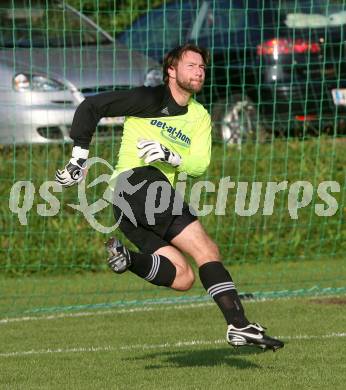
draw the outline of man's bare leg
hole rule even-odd
[[[192,286],[195,280],[194,273],[191,267],[188,263],[186,259],[181,252],[172,246],[166,246],[157,250],[155,253],[159,255],[164,256],[172,262],[176,268],[176,276],[172,285],[171,284],[171,288],[178,290],[183,291],[189,290]]]
[[[194,221],[171,241],[174,246],[170,245],[164,246],[155,251],[152,255],[130,252],[122,246],[115,250],[125,261],[129,260],[126,265],[132,272],[156,285],[165,286],[184,291],[190,289],[194,281],[194,275],[190,266],[181,252],[185,252],[193,257],[199,267],[199,274],[202,284],[215,301],[224,315],[228,325],[226,337],[228,342],[233,346],[250,345],[255,345],[261,348],[274,350],[283,347],[283,343],[266,335],[263,328],[257,324],[250,324],[245,316],[243,308],[231,277],[221,262],[218,248],[205,231],[199,221]],[[136,268],[131,262],[130,257],[136,258]],[[109,261],[112,269],[116,272],[112,265],[112,256]],[[144,263],[150,265],[145,270]],[[118,256],[114,256],[114,263]]]
[[[181,233],[176,236],[171,242],[176,248],[192,257],[199,267],[199,274],[202,284],[218,305],[226,320],[227,324],[232,324],[241,328],[246,326],[250,323],[245,316],[243,308],[239,298],[233,281],[229,273],[223,265],[220,259],[220,254],[217,246],[204,229],[200,222],[196,220],[183,229]]]
[[[214,261],[220,261],[220,255],[218,247],[212,239],[208,235],[200,222],[197,220],[190,224],[179,234],[170,242],[181,251],[191,256],[196,262],[198,266],[200,266],[207,262]]]
[[[233,281],[230,275],[221,262],[218,247],[208,235],[198,220],[193,222],[183,229],[171,242],[177,248],[181,251],[190,255],[194,259],[198,266],[200,279],[204,287],[214,300],[222,312],[226,320],[228,326],[226,336],[228,342],[233,346],[254,345],[259,347],[265,350],[270,348],[274,351],[284,346],[283,342],[265,335],[264,329],[258,324],[250,324],[245,315],[244,310]]]

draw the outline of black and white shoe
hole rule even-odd
[[[235,347],[242,346],[256,346],[264,350],[270,349],[274,351],[283,347],[284,343],[281,341],[265,335],[265,329],[260,324],[254,323],[250,324],[243,328],[237,328],[232,325],[228,326],[226,337],[229,344]]]
[[[123,245],[120,241],[112,237],[105,244],[106,248],[108,251],[110,256],[108,259],[108,264],[111,269],[116,273],[120,274],[126,271],[131,264],[131,258],[129,253],[127,249]]]

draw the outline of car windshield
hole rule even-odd
[[[109,39],[75,11],[57,2],[33,0],[29,1],[23,0],[0,2],[0,47],[57,47],[93,45],[99,44],[112,43]]]
[[[191,29],[193,21],[196,16],[196,12],[187,4],[183,10],[179,12],[175,7],[159,8],[153,10],[143,17],[137,20],[136,24],[122,34],[122,39],[124,43],[131,44],[139,49],[143,49],[143,44],[147,45],[149,42],[149,46],[160,47],[175,45],[179,39],[185,40],[188,33]]]
[[[153,9],[145,15],[137,19],[131,27],[119,35],[119,40],[125,44],[137,50],[147,50],[149,53],[155,49],[163,51],[176,45],[191,41],[207,44],[212,37],[236,33],[245,28],[246,11],[243,6],[243,2],[239,0],[232,0],[232,9],[228,0],[221,0],[217,2],[207,1],[201,1],[197,3],[189,1],[182,2],[178,1]]]

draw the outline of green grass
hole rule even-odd
[[[271,335],[279,336],[286,341],[285,348],[275,353],[269,352],[264,353],[252,348],[234,350],[224,342],[225,326],[218,309],[213,304],[149,306],[145,310],[136,311],[113,309],[106,312],[90,312],[82,317],[47,318],[0,324],[0,388],[7,389],[155,389],[298,389],[343,389],[346,379],[345,360],[346,337],[337,337],[344,332],[345,308],[340,304],[316,303],[311,297],[259,302],[246,302],[245,306],[249,317],[268,326]]]
[[[15,277],[1,276],[0,281],[0,389],[9,389],[193,389],[343,389],[346,378],[344,353],[346,346],[345,321],[346,287],[345,283],[346,263],[344,257],[321,260],[255,264],[237,264],[230,268],[239,292],[268,294],[287,297],[243,302],[249,319],[268,326],[268,334],[282,338],[286,343],[285,348],[275,353],[269,352],[264,353],[254,348],[233,349],[224,341],[225,326],[223,317],[211,299],[203,300],[206,295],[198,280],[191,291],[183,293],[153,286],[130,273],[115,275],[111,272]],[[288,298],[292,293],[302,296]],[[342,296],[334,296],[338,290]]]
[[[107,237],[91,229],[83,217],[66,205],[77,201],[76,188],[56,194],[63,207],[56,217],[39,217],[35,210],[42,201],[37,195],[41,182],[53,179],[55,169],[68,159],[70,149],[54,146],[19,148],[4,152],[0,158],[3,169],[0,190],[0,270],[0,388],[59,389],[113,388],[118,389],[230,389],[343,389],[346,377],[344,366],[345,337],[339,337],[345,330],[345,305],[313,302],[312,293],[342,294],[346,290],[345,231],[345,154],[342,140],[315,139],[303,141],[277,141],[267,145],[246,145],[240,150],[215,145],[212,165],[203,178],[216,181],[221,177],[230,176],[235,181],[282,181],[310,180],[314,187],[322,180],[337,180],[342,189],[336,197],[340,208],[334,217],[326,218],[316,217],[313,206],[319,200],[315,192],[312,204],[299,213],[299,220],[290,220],[287,210],[287,191],[280,196],[273,217],[264,217],[259,213],[252,217],[238,217],[234,212],[235,192],[230,194],[226,217],[202,217],[202,222],[218,244],[240,292],[274,296],[290,296],[297,294],[298,298],[251,302],[244,302],[249,318],[268,326],[271,335],[281,336],[287,342],[284,349],[276,353],[261,353],[253,349],[233,350],[224,343],[225,326],[222,316],[206,295],[199,282],[188,293],[180,293],[153,286],[128,273],[118,277],[106,269],[103,243]],[[36,189],[34,207],[28,214],[28,226],[20,226],[17,216],[8,210],[9,189],[16,180],[32,180]],[[91,154],[104,157],[114,166],[117,147],[100,145]],[[99,215],[99,220],[109,225],[113,223],[111,209]],[[104,187],[91,189],[89,202],[96,200],[104,192]],[[215,204],[215,195],[204,194],[204,201]],[[95,169],[90,172],[89,181],[102,172]]]
[[[70,274],[52,276],[40,275],[25,277],[0,277],[0,316],[32,315],[34,313],[49,313],[53,312],[83,310],[96,307],[105,308],[120,306],[131,306],[144,304],[149,300],[159,303],[163,299],[183,301],[189,298],[196,300],[203,299],[206,295],[198,277],[192,290],[183,293],[161,288],[145,282],[130,272],[119,276],[107,271],[98,273]],[[320,260],[257,264],[238,264],[228,268],[235,281],[239,292],[246,293],[256,293],[263,297],[270,292],[274,292],[273,296],[288,296],[294,294],[303,295],[307,293],[313,288],[317,292],[324,289],[331,288],[330,293],[338,288],[346,288],[346,262],[344,257]]]

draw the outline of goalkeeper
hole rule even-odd
[[[106,245],[110,254],[108,262],[114,272],[121,273],[127,270],[158,286],[164,286],[183,291],[190,289],[194,282],[194,273],[184,254],[190,255],[198,266],[200,279],[204,287],[214,300],[223,314],[227,323],[226,341],[233,346],[255,345],[263,349],[277,349],[283,347],[283,342],[266,335],[263,327],[256,323],[250,323],[246,317],[233,280],[221,261],[218,247],[208,235],[195,215],[174,189],[177,173],[182,172],[195,177],[204,173],[210,163],[211,145],[211,122],[209,113],[191,96],[201,90],[204,83],[206,66],[209,60],[209,53],[191,43],[174,49],[166,55],[163,66],[164,84],[156,87],[139,87],[126,91],[116,91],[88,97],[77,108],[72,124],[71,137],[74,141],[71,159],[64,169],[56,172],[56,181],[66,188],[83,180],[89,145],[98,122],[103,117],[125,116],[124,129],[116,168],[113,175],[118,202],[114,201],[114,213],[119,222],[119,227],[128,239],[137,246],[139,252],[130,251],[118,240],[111,238]],[[154,224],[148,217],[147,207],[150,202],[156,211]],[[167,202],[165,210],[159,206],[164,197]],[[181,205],[179,214],[174,211],[177,204]],[[123,204],[130,206],[130,213],[124,209]],[[157,190],[153,195],[153,188]]]

